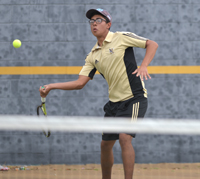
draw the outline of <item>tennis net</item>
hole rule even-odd
[[[138,119],[137,122],[127,118],[109,118],[81,116],[50,116],[46,117],[28,116],[16,116],[2,115],[0,118],[0,168],[0,178],[33,178],[50,179],[54,178],[81,179],[86,179],[90,178],[97,179],[102,179],[102,170],[100,165],[101,161],[101,139],[102,133],[136,133],[136,138],[132,139],[132,144],[135,150],[135,165],[133,178],[140,179],[148,179],[152,178],[157,179],[189,179],[200,178],[200,120],[196,119],[152,119],[148,118],[142,119]],[[119,141],[116,141],[113,148],[114,162],[112,173],[112,178],[120,179],[124,177],[123,161],[121,155],[121,149]],[[42,130],[50,130],[52,135],[48,138],[44,136]],[[7,171],[3,171],[6,167],[10,169]]]
[[[0,129],[3,130],[25,130],[40,131],[41,127],[48,128],[52,131],[57,131],[80,132],[97,132],[120,133],[124,132],[125,133],[134,132],[139,133],[162,134],[200,134],[200,120],[190,119],[191,120],[185,119],[161,119],[163,120],[155,119],[143,119],[136,121],[131,121],[131,119],[125,118],[114,118],[108,117],[110,118],[96,117],[90,117],[76,116],[78,117],[70,116],[71,117],[65,116],[49,116],[48,118],[44,116],[40,117],[32,116],[18,116],[14,118],[13,116],[0,116],[0,124],[1,122]]]

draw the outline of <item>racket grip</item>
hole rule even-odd
[[[41,97],[41,100],[44,104],[46,102],[46,98]],[[45,87],[43,86],[42,85],[41,89],[45,90]]]
[[[45,103],[46,102],[46,98],[41,97],[41,101]]]

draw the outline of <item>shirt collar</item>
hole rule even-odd
[[[110,42],[111,42],[113,37],[113,32],[111,32],[109,31],[107,35],[105,40],[103,41]]]
[[[113,37],[113,35],[114,33],[109,31],[104,41],[109,42],[111,42]],[[92,51],[102,48],[98,45],[98,43],[97,41],[95,45],[92,49]]]

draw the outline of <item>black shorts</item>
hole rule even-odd
[[[133,120],[137,120],[137,118],[143,118],[146,112],[147,108],[147,98],[143,97],[136,97],[129,99],[125,101],[119,102],[115,102],[115,103],[110,101],[105,104],[104,109],[105,113],[105,117],[128,117],[132,119]],[[119,134],[115,133],[103,133],[102,136],[102,140],[108,141],[109,140],[118,140],[119,138]],[[134,138],[136,134],[128,134],[130,135]]]

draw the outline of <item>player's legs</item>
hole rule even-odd
[[[122,133],[120,134],[119,135],[119,141],[121,148],[122,152],[122,156],[124,171],[125,179],[132,179],[133,176],[133,172],[135,160],[135,154],[134,149],[131,142],[132,140],[132,136],[127,134]]]
[[[102,175],[102,179],[111,179],[111,172],[114,161],[113,152],[112,147],[113,149],[113,145],[114,145],[116,140],[110,140],[108,141],[102,140],[101,145],[101,161]]]
[[[147,106],[147,99],[145,98],[133,98],[126,101],[118,103],[114,103],[110,102],[105,105],[104,108],[105,113],[105,117],[112,117],[110,116],[119,117],[128,117],[133,119],[131,120],[137,120],[137,118],[143,118],[146,112]],[[134,149],[131,142],[132,141],[132,137],[135,137],[135,134],[105,134],[105,132],[102,136],[102,142],[103,146],[105,144],[103,141],[107,142],[112,141],[119,140],[122,151],[122,156],[124,167],[125,179],[132,179],[134,166],[135,158],[135,154]],[[113,155],[112,150],[112,148],[115,142],[114,142],[110,150],[110,155],[108,156],[112,156],[112,157],[109,158],[109,166],[111,167],[106,168],[109,170],[104,169],[107,173],[103,174],[103,167],[102,169],[103,179],[108,179],[103,177],[107,174],[108,178],[109,179],[111,178],[111,170],[113,163]],[[105,161],[106,161],[106,157],[105,156]],[[102,161],[103,165],[104,161]]]

